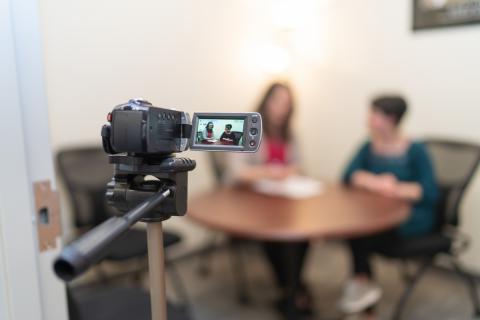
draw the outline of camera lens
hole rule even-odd
[[[251,128],[250,130],[250,134],[252,135],[256,135],[258,132],[259,131],[255,128]]]

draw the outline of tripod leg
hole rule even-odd
[[[166,298],[165,275],[165,262],[163,242],[163,237],[162,222],[151,222],[147,224],[148,249],[149,271],[150,293],[152,316],[152,320],[167,320],[167,307]]]

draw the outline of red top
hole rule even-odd
[[[281,164],[286,165],[287,163],[287,147],[288,147],[287,143],[281,140],[277,140],[269,139],[266,141],[267,151],[267,164]]]
[[[209,132],[207,129],[207,138],[212,138],[213,136],[213,131]]]

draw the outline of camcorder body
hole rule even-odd
[[[168,187],[176,191],[159,206],[152,210],[150,216],[143,219],[167,219],[171,216],[185,215],[187,208],[187,174],[197,166],[194,160],[174,155],[186,150],[213,151],[256,152],[260,145],[262,134],[262,119],[259,113],[194,113],[192,122],[188,113],[166,108],[159,108],[142,99],[131,99],[126,103],[118,105],[107,115],[108,123],[102,127],[102,140],[105,151],[110,154],[110,161],[114,166],[114,175],[107,187],[106,196],[108,203],[121,212],[126,212],[162,188]]]
[[[126,103],[116,106],[107,117],[108,123],[102,127],[102,140],[105,151],[110,154],[126,153],[130,155],[145,156],[156,156],[182,152],[188,149],[210,151],[256,152],[260,146],[262,134],[262,123],[260,114],[256,113],[195,113],[192,122],[188,113],[171,109],[154,107],[150,102],[140,99],[132,99]]]

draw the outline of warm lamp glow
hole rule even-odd
[[[255,66],[259,69],[266,73],[276,75],[283,74],[287,72],[291,64],[291,58],[289,52],[284,48],[280,46],[272,44],[265,44],[256,48],[253,53],[252,61]]]
[[[325,26],[327,22],[321,13],[328,9],[326,1],[321,0],[269,0],[266,8],[268,12],[265,19],[256,22],[254,32],[245,44],[245,49],[241,51],[242,66],[253,74],[265,76],[282,76],[292,72],[292,68],[302,65],[315,65],[322,64],[325,60],[323,44],[326,40],[326,31]]]
[[[273,26],[278,29],[287,30],[291,30],[296,28],[301,18],[301,14],[299,1],[289,0],[272,0],[270,4],[270,11],[271,19]]]

